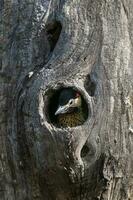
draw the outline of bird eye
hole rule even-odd
[[[70,100],[69,103],[71,106],[73,104],[73,100]]]

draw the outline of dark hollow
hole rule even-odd
[[[84,86],[86,90],[90,96],[94,96],[95,95],[96,85],[96,84],[92,79],[90,74],[88,74],[85,81]]]
[[[46,25],[46,30],[47,36],[50,46],[50,51],[52,52],[54,49],[56,45],[60,35],[62,28],[62,26],[60,22],[58,21],[52,21],[52,22]]]
[[[90,148],[85,144],[82,149],[81,152],[81,158],[87,157],[85,156],[90,152]]]

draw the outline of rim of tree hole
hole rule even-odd
[[[57,115],[55,115],[55,113],[58,107],[59,100],[59,96],[62,90],[67,89],[71,89],[76,92],[78,92],[81,96],[82,105],[82,110],[84,114],[84,121],[82,121],[82,124],[70,127],[71,128],[72,128],[83,125],[87,120],[90,116],[91,115],[91,111],[90,106],[86,99],[85,94],[84,96],[83,90],[80,89],[74,86],[63,86],[65,85],[55,88],[54,86],[52,89],[52,87],[47,90],[44,96],[45,106],[46,104],[44,112],[46,117],[47,122],[52,125],[53,125],[57,128],[63,128],[58,124]]]

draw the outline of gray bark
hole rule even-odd
[[[0,38],[1,45],[0,52],[0,109],[1,113],[0,120],[0,200],[6,200],[99,200],[133,200],[133,77],[133,4],[132,0],[92,0],[73,0],[13,1],[9,0],[4,2],[3,0],[0,3],[0,13],[1,17],[0,30],[1,35]],[[88,106],[88,118],[81,126],[63,129],[56,126],[51,119],[49,112],[49,103],[53,95],[62,87],[71,87],[80,91]]]

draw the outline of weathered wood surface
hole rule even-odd
[[[0,39],[1,48],[0,61],[0,109],[1,113],[0,118],[0,153],[0,200],[6,200],[86,200],[133,200],[133,65],[133,4],[132,0],[124,1],[126,0],[86,0],[73,0],[13,1],[9,0],[4,2],[3,0],[0,3],[0,31],[1,34]],[[61,87],[67,86],[74,87],[80,91],[88,104],[89,112],[88,118],[85,123],[81,126],[65,129],[60,129],[56,127],[50,122],[47,109],[49,100],[53,92]]]

